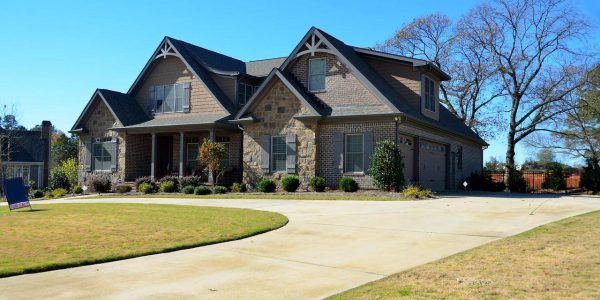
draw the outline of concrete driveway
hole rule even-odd
[[[126,199],[60,200],[52,202],[123,202],[158,203],[249,208],[279,212],[287,216],[291,223],[280,229],[247,239],[192,249],[89,266],[0,279],[0,299],[60,299],[103,298],[138,299],[143,298],[166,299],[196,298],[223,299],[293,299],[322,298],[412,267],[429,262],[566,217],[600,209],[600,199],[563,197],[547,198],[530,196],[526,198],[470,197],[461,196],[422,201],[392,202],[258,200]]]

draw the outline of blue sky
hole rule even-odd
[[[3,41],[0,55],[0,104],[15,105],[19,121],[28,128],[46,119],[51,120],[61,131],[69,130],[96,88],[105,88],[121,91],[127,90],[165,34],[244,60],[261,59],[288,55],[299,40],[311,26],[317,26],[349,44],[359,46],[371,46],[391,35],[395,29],[414,18],[428,13],[441,12],[455,20],[479,1],[436,1],[435,5],[424,5],[419,1],[366,1],[329,1],[322,0],[297,2],[285,1],[42,1],[3,1],[0,13],[0,33]],[[600,2],[576,0],[576,4],[596,24],[600,24]],[[503,157],[505,149],[502,133],[498,140],[490,141],[491,147],[484,152],[486,159],[492,156]],[[529,155],[530,150],[520,147],[517,158],[520,162]],[[595,40],[600,41],[596,32]]]

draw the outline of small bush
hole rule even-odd
[[[79,185],[75,185],[73,188],[72,192],[75,194],[83,194],[83,188]]]
[[[155,190],[154,185],[146,182],[143,182],[138,185],[137,191],[141,192],[145,194],[149,194],[154,192]]]
[[[417,185],[410,185],[405,187],[402,191],[403,196],[407,198],[412,198],[421,199],[430,198],[434,195],[433,194],[430,189]]]
[[[52,189],[51,196],[55,198],[60,198],[67,194],[68,191],[65,189],[61,188],[57,188],[53,190]]]
[[[498,191],[496,192],[504,191],[506,187],[504,182],[494,182],[490,174],[486,174],[482,175],[477,173],[471,173],[471,175],[464,180],[468,183],[467,189],[471,190],[484,191]],[[462,187],[462,182],[460,182],[460,187]]]
[[[158,183],[160,188],[160,185],[165,182],[173,182],[174,184],[174,188],[173,192],[175,192],[179,191],[179,177],[177,176],[166,176],[162,178],[161,178]]]
[[[116,189],[115,189],[117,193],[121,193],[121,194],[130,192],[132,189],[131,185],[127,184],[119,184],[121,185],[117,185]]]
[[[106,193],[110,192],[111,188],[111,182],[110,178],[106,175],[95,175],[91,180],[91,184],[94,191],[100,193]]]
[[[187,186],[186,186],[182,188],[182,192],[185,194],[193,194],[194,192],[195,187],[190,185],[189,185]]]
[[[313,191],[318,192],[324,192],[326,187],[326,185],[325,181],[322,177],[316,176],[315,176],[311,178],[310,177],[309,186]]]
[[[233,183],[233,185],[231,187],[231,191],[235,193],[243,193],[247,192],[247,187],[245,183]]]
[[[510,191],[510,192],[517,193],[523,193],[527,192],[527,184],[523,176],[522,172],[516,170],[508,173],[508,187]]]
[[[593,192],[597,192],[600,191],[600,166],[598,161],[591,159],[587,159],[587,164],[584,168],[581,178],[580,185],[581,187]]]
[[[287,175],[283,177],[281,181],[281,188],[287,192],[295,192],[298,188],[300,184],[300,181],[298,176],[292,175]]]
[[[197,187],[194,190],[194,194],[197,195],[206,195],[211,194],[211,190],[207,187],[202,185]]]
[[[44,192],[42,190],[36,189],[31,192],[31,198],[35,199],[38,198],[44,197]]]
[[[170,193],[176,192],[176,183],[172,181],[164,181],[160,183],[160,190],[161,192]]]
[[[276,185],[274,181],[270,179],[266,178],[262,178],[259,182],[257,186],[257,190],[260,192],[266,193],[270,193],[275,192],[276,188]]]
[[[384,140],[379,142],[378,142],[371,157],[371,163],[367,173],[373,178],[373,184],[378,188],[385,191],[399,191],[404,183],[404,178],[403,171],[404,165],[401,152],[397,145],[392,140]]]
[[[68,176],[66,172],[61,168],[53,168],[49,176],[48,183],[48,187],[52,190],[60,188],[67,190],[69,190],[71,187],[70,181]]]
[[[150,177],[146,176],[147,177],[141,177],[136,179],[135,186],[137,191],[140,191],[140,186],[142,183],[146,183],[151,185],[154,188],[156,185],[155,181]]]
[[[188,186],[197,187],[201,185],[201,178],[198,176],[187,176],[179,179],[179,184],[180,188],[182,188]]]
[[[228,192],[227,188],[223,186],[214,186],[212,190],[212,193],[215,194],[224,194]]]
[[[564,171],[562,165],[558,163],[548,163],[547,167],[545,179],[542,185],[543,189],[551,189],[555,191],[562,190],[566,189],[566,181],[564,177]]]
[[[353,178],[344,176],[339,181],[339,189],[345,192],[356,192],[359,188],[358,184]]]

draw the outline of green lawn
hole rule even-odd
[[[600,299],[600,212],[593,212],[545,225],[515,236],[493,242],[480,247],[373,282],[331,297],[330,299]]]
[[[0,208],[0,277],[22,274],[116,260],[216,243],[243,238],[278,228],[288,223],[287,217],[276,213],[246,209],[146,204],[34,204],[34,212],[26,209],[10,212],[6,206]]]
[[[277,200],[339,200],[362,201],[401,201],[414,200],[412,199],[408,199],[399,194],[392,193],[380,194],[381,195],[354,193],[288,193],[284,194],[252,193],[235,193],[221,194],[199,195],[191,195],[176,193],[170,194],[143,194],[121,195],[113,195],[91,196],[86,198],[170,198],[203,199],[254,199]]]

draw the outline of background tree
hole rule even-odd
[[[214,142],[207,138],[205,138],[199,150],[199,160],[200,164],[206,166],[213,177],[215,185],[217,185],[219,177],[223,174],[224,170],[222,167],[222,161],[227,157],[227,151],[225,145],[222,143]]]
[[[375,148],[371,157],[371,163],[367,173],[372,177],[374,185],[378,188],[387,191],[400,191],[404,183],[404,178],[403,171],[404,165],[401,152],[396,144],[390,140],[384,140],[377,143]]]
[[[11,106],[3,105],[0,111],[0,180],[7,178],[7,176],[11,176],[11,174],[7,174],[7,166],[5,162],[10,161],[13,153],[18,147],[21,142],[20,136],[21,137],[25,128],[18,123],[16,116],[16,111],[15,106]]]
[[[465,31],[465,25],[459,22],[455,27],[447,16],[440,14],[432,14],[416,18],[396,31],[393,36],[375,47],[380,51],[429,60],[445,71],[452,75],[452,80],[440,83],[441,96],[440,100],[447,108],[468,126],[484,137],[490,138],[494,136],[496,126],[501,125],[496,117],[498,110],[494,108],[494,101],[499,95],[493,79],[496,74],[495,68],[488,63],[488,58],[479,43],[469,38]]]
[[[543,130],[548,121],[568,111],[561,103],[572,95],[580,85],[582,57],[572,45],[576,41],[587,36],[589,27],[578,12],[567,1],[557,0],[501,0],[482,4],[471,10],[460,22],[465,25],[464,31],[490,56],[490,63],[499,71],[499,81],[505,105],[510,109],[507,121],[508,126],[506,160],[506,166],[509,173],[515,170],[515,145],[536,131]]]
[[[74,159],[77,164],[78,152],[78,143],[76,138],[72,136],[70,137],[61,132],[57,134],[53,135],[53,140],[51,155],[52,164],[57,166],[70,159]]]
[[[504,167],[504,164],[495,157],[490,157],[490,159],[485,163],[484,168],[485,170],[490,171],[502,171]]]

